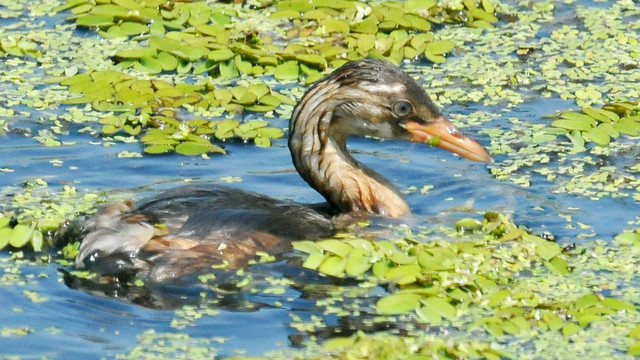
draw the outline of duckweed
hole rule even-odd
[[[627,231],[615,237],[615,244],[605,249],[597,243],[570,250],[530,233],[524,228],[516,226],[501,214],[486,213],[479,229],[470,230],[440,228],[437,232],[446,234],[447,242],[430,230],[421,237],[400,231],[401,237],[396,240],[371,241],[347,234],[317,243],[297,242],[293,246],[308,259],[317,258],[313,263],[305,262],[304,266],[314,268],[325,275],[360,279],[360,288],[384,287],[388,293],[384,297],[373,296],[373,303],[361,294],[350,294],[346,288],[331,301],[321,302],[330,309],[343,307],[351,317],[374,309],[378,320],[401,321],[413,340],[424,334],[410,325],[423,323],[463,332],[477,339],[499,339],[514,336],[536,342],[550,332],[572,340],[582,333],[596,331],[603,326],[621,326],[620,330],[612,330],[612,336],[619,332],[628,333],[629,340],[618,345],[620,350],[631,353],[637,352],[637,322],[639,318],[636,291],[629,289],[609,293],[610,280],[598,278],[603,265],[613,256],[629,249],[624,258],[609,263],[605,268],[618,269],[637,262],[639,230]],[[380,339],[363,334],[327,341],[325,349],[344,349],[352,352],[356,341],[395,341],[394,331]],[[353,256],[365,257],[368,266],[357,272],[347,273],[341,266]],[[625,277],[617,278],[620,272],[614,272],[615,283],[626,283]],[[498,351],[502,357],[509,357],[508,346]],[[565,287],[567,281],[585,281],[580,287],[575,283]],[[631,277],[638,271],[627,268]],[[382,354],[383,349],[376,349],[376,354]],[[317,329],[323,325],[314,324],[312,328]],[[480,336],[478,330],[484,331],[485,335]],[[465,219],[461,222],[469,222],[474,219]],[[525,272],[535,276],[524,276]]]
[[[366,4],[354,1],[341,1],[337,2],[282,0],[269,5],[261,10],[271,14],[262,25],[252,19],[257,15],[251,8],[201,2],[147,2],[143,4],[124,4],[118,1],[93,4],[87,1],[69,1],[54,11],[72,11],[70,20],[79,26],[95,29],[106,39],[131,39],[137,46],[115,52],[114,60],[123,68],[131,68],[153,74],[169,71],[203,73],[234,79],[242,75],[255,76],[273,74],[279,80],[295,80],[304,76],[308,82],[319,77],[319,71],[340,66],[346,59],[353,60],[365,57],[381,57],[397,63],[406,58],[413,59],[423,56],[434,62],[444,62],[444,55],[453,49],[454,43],[444,40],[435,40],[431,31],[432,23],[449,22],[463,22],[474,27],[490,27],[499,20],[494,16],[495,6],[487,0],[481,2],[465,1],[462,9],[441,8],[435,1],[412,1],[401,4],[389,1]]]
[[[272,139],[281,138],[284,134],[280,129],[267,127],[268,123],[259,119],[242,124],[233,119],[216,121],[204,119],[180,120],[176,108],[183,106],[201,111],[215,110],[221,106],[231,113],[239,112],[243,109],[260,112],[272,111],[282,104],[291,104],[292,100],[261,83],[225,88],[216,88],[211,85],[172,84],[161,79],[137,80],[132,76],[116,71],[108,70],[76,75],[59,79],[61,85],[68,86],[71,93],[78,93],[82,97],[69,99],[67,103],[91,103],[94,110],[109,113],[98,121],[103,125],[100,133],[107,135],[121,133],[136,136],[142,133],[141,141],[146,145],[145,152],[149,154],[158,154],[173,151],[185,155],[200,155],[206,153],[226,153],[221,147],[212,143],[212,139],[224,140],[229,138],[252,139],[258,146],[269,147]]]
[[[439,105],[483,103],[489,109],[451,116],[460,126],[487,126],[480,132],[491,138],[490,152],[499,160],[490,170],[499,181],[511,181],[526,187],[547,180],[553,192],[568,192],[582,199],[622,198],[626,201],[640,201],[639,167],[634,161],[619,163],[607,159],[633,157],[637,150],[638,53],[637,5],[620,0],[599,8],[576,4],[577,20],[542,31],[560,5],[551,1],[510,5],[480,1],[421,1],[360,3],[352,2],[256,2],[259,9],[271,11],[270,19],[250,20],[257,11],[240,5],[169,2],[140,4],[130,1],[92,2],[72,0],[55,9],[69,16],[69,24],[41,32],[37,21],[15,33],[0,33],[0,55],[10,70],[1,78],[9,87],[0,108],[0,136],[18,129],[45,146],[61,146],[67,121],[99,124],[105,144],[141,139],[146,153],[175,151],[190,154],[224,151],[217,140],[249,139],[262,146],[280,136],[280,128],[271,128],[262,121],[273,113],[285,119],[302,89],[276,87],[271,79],[280,67],[276,80],[311,82],[348,60],[371,55],[395,61],[426,58],[434,64],[426,69],[407,65],[407,69],[421,78]],[[295,247],[306,254],[302,262],[307,268],[355,282],[335,285],[295,284],[322,315],[302,316],[292,310],[290,328],[310,338],[302,358],[331,356],[344,358],[431,356],[459,358],[509,358],[535,348],[539,357],[565,358],[585,353],[606,356],[640,355],[637,280],[640,219],[611,239],[604,239],[563,212],[568,227],[582,229],[591,239],[576,246],[557,244],[496,214],[462,220],[454,225],[418,234],[405,233],[376,242],[351,234],[319,243],[297,243]],[[40,241],[46,246],[48,233],[64,219],[88,211],[104,199],[104,194],[78,194],[73,187],[55,188],[36,180],[22,188],[2,189],[3,194],[14,193],[2,207],[0,240],[13,256],[0,259],[2,286],[32,286],[37,280],[20,267],[43,262],[23,260]],[[131,355],[211,357],[219,340],[146,330]],[[564,98],[563,110],[551,119],[519,119],[510,109],[539,97]],[[187,306],[176,313],[171,325],[180,329],[194,325],[212,308]],[[336,317],[364,330],[352,336],[340,335],[318,346],[323,333],[329,332]],[[249,276],[241,276],[242,289],[273,295],[293,286],[274,282],[262,290]],[[39,116],[49,129],[33,131],[17,128],[17,121]],[[2,328],[2,337],[23,336],[35,332],[27,327]],[[0,17],[25,15],[21,4],[5,4]],[[71,35],[76,25],[98,33],[105,41]],[[470,27],[444,27],[433,34],[430,29],[442,21],[464,23]],[[64,245],[60,255],[73,260],[78,242]],[[237,114],[259,112],[258,120],[241,123]],[[52,7],[39,4],[30,9],[32,15],[49,13]],[[29,288],[20,293],[30,299],[40,299],[40,293]],[[498,29],[490,28],[496,14],[503,20]],[[48,113],[62,102],[62,116]],[[506,117],[505,126],[495,127],[490,122]],[[93,278],[97,275],[75,271],[73,276]],[[204,282],[215,283],[215,276],[209,273]],[[448,332],[444,341],[434,331]],[[382,327],[390,330],[371,335]]]

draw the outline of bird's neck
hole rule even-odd
[[[306,95],[294,110],[290,123],[289,146],[294,164],[301,176],[315,189],[324,196],[331,205],[342,212],[363,211],[389,217],[399,217],[410,213],[410,209],[403,197],[391,182],[354,159],[346,148],[346,136],[331,131],[332,111],[338,104],[328,99],[327,91],[339,91],[339,84],[331,83],[313,87]]]

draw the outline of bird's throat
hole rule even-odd
[[[347,152],[346,147],[336,143],[331,139],[324,139],[320,153],[305,164],[304,168],[310,171],[302,176],[310,185],[324,196],[331,205],[342,213],[355,212],[365,212],[388,217],[399,217],[409,214],[410,210],[403,197],[391,182],[356,160]]]

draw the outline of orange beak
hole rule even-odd
[[[453,125],[446,117],[441,117],[425,125],[412,121],[407,122],[405,128],[411,135],[411,141],[421,143],[427,143],[450,151],[470,160],[491,163],[493,159],[483,147],[475,141],[468,137]]]

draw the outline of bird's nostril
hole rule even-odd
[[[457,138],[464,138],[466,137],[463,132],[462,132],[458,129],[454,127],[455,128],[451,128],[449,131],[451,135]]]

